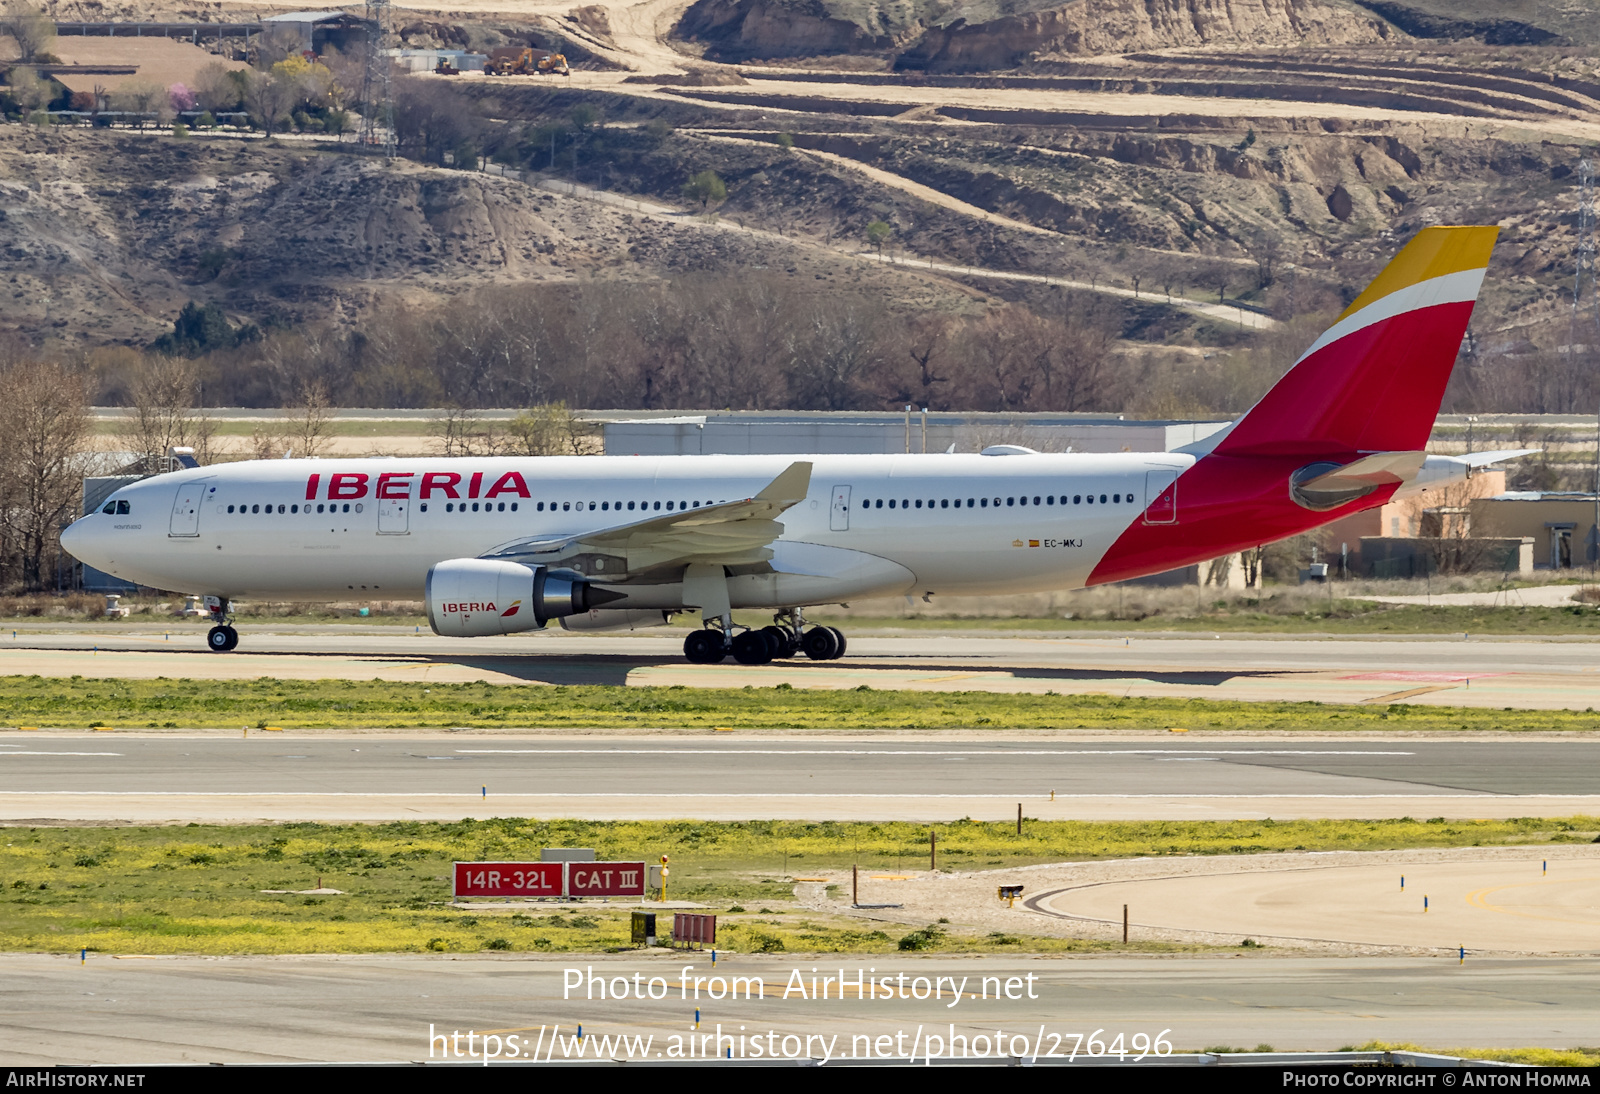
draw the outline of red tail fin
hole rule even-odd
[[[1218,454],[1411,451],[1425,447],[1481,284],[1499,228],[1489,227],[1432,227],[1420,231],[1254,408],[1235,424],[1213,450]]]

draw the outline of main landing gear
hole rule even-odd
[[[215,624],[208,632],[207,637],[208,648],[214,652],[230,652],[238,646],[239,640],[238,632],[229,622],[232,615],[230,602],[208,597],[206,603]]]
[[[760,629],[749,628],[729,637],[726,621],[720,626],[711,624],[686,636],[683,653],[691,663],[704,664],[720,663],[730,652],[740,664],[755,665],[792,657],[802,652],[811,660],[835,660],[845,655],[847,643],[844,635],[834,627],[814,626],[807,630],[801,609],[793,609],[774,616],[774,624]]]

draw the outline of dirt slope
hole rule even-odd
[[[1202,45],[1323,45],[1378,41],[1397,36],[1383,20],[1363,11],[1315,0],[1077,0],[969,0],[954,5],[928,0],[883,7],[854,0],[696,0],[676,28],[677,36],[706,44],[708,58],[726,61],[895,50],[897,68],[939,71],[989,70],[1010,67],[1036,53],[1089,54]]]

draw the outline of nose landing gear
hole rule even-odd
[[[231,603],[214,597],[206,597],[205,602],[215,624],[208,632],[207,637],[208,648],[214,652],[230,652],[238,646],[239,640],[238,632],[231,624]]]

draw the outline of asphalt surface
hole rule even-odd
[[[494,794],[628,795],[670,792],[675,795],[762,794],[869,795],[907,791],[923,795],[1132,795],[1141,796],[1208,795],[1592,795],[1600,794],[1600,741],[1379,739],[1361,741],[1199,740],[942,742],[833,740],[642,739],[459,737],[451,739],[289,738],[273,734],[220,738],[171,738],[79,733],[69,737],[8,735],[0,744],[0,779],[6,792],[128,793],[373,794],[477,793],[485,786]]]
[[[784,1035],[838,1035],[834,1057],[850,1052],[853,1036],[888,1037],[886,1054],[905,1057],[918,1034],[954,1034],[1037,1038],[1043,1027],[1045,1050],[1070,1051],[1074,1036],[1165,1035],[1178,1052],[1216,1045],[1326,1050],[1376,1039],[1438,1047],[1591,1044],[1600,1025],[1599,960],[1483,959],[1479,960],[1327,958],[920,958],[890,955],[787,958],[724,955],[713,972],[709,953],[649,955],[276,958],[119,960],[94,953],[82,967],[75,956],[0,955],[0,1039],[7,1064],[428,1060],[429,1034],[475,1031],[537,1039],[541,1028],[559,1023],[569,1039],[582,1022],[593,1058],[601,1035],[655,1036],[648,1057],[690,1033],[697,1004],[703,1036],[722,1032],[781,1045]],[[814,966],[819,977],[869,968],[871,977],[967,977],[962,999],[903,1000],[781,997],[796,969],[809,986]],[[664,1000],[562,998],[567,969],[608,977],[662,977]],[[760,976],[767,998],[748,1001],[681,998],[679,985],[685,964],[693,976]],[[984,977],[1016,978],[1015,1000],[974,998]]]

